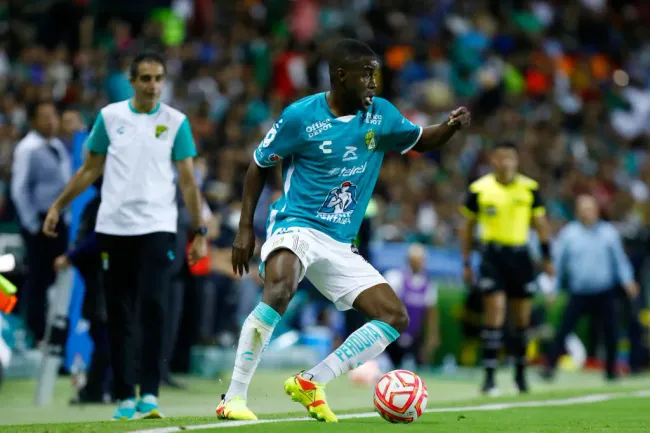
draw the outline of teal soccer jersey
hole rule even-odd
[[[378,177],[384,153],[391,150],[405,153],[416,144],[422,133],[422,128],[411,123],[386,99],[375,97],[368,111],[337,118],[330,110],[324,92],[304,98],[287,107],[260,144],[254,154],[255,162],[261,167],[271,167],[284,160],[283,173],[283,195],[271,207],[267,224],[267,236],[292,227],[306,227],[320,231],[341,242],[350,242],[356,237]]]

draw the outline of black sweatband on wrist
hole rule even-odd
[[[548,242],[545,242],[540,245],[542,255],[544,259],[550,259],[551,257],[550,250],[550,246]]]

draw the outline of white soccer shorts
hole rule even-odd
[[[355,300],[360,293],[376,285],[387,283],[383,276],[359,254],[354,252],[352,244],[339,242],[319,231],[312,229],[300,227],[301,228],[281,229],[265,241],[261,250],[261,259],[263,264],[271,253],[279,249],[288,249],[298,256],[302,265],[300,281],[305,277],[328,299],[333,302],[338,310],[343,311],[351,309]],[[264,266],[260,277],[264,278]]]

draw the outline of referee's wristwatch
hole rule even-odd
[[[194,235],[203,236],[207,236],[208,232],[208,228],[205,226],[201,226],[194,230]]]

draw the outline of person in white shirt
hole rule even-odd
[[[192,219],[194,237],[187,257],[191,265],[207,254],[207,228],[202,219],[202,199],[194,176],[193,159],[196,152],[188,120],[184,114],[159,101],[166,75],[165,60],[154,52],[136,56],[131,67],[131,81],[135,95],[133,99],[110,104],[102,109],[97,118],[87,143],[88,151],[87,159],[49,210],[42,231],[53,237],[60,213],[75,197],[85,190],[103,173],[102,200],[98,213],[96,225],[104,271],[112,368],[114,376],[114,397],[120,401],[113,419],[131,419],[139,412],[143,418],[162,418],[157,399],[161,377],[164,332],[166,321],[166,302],[170,288],[170,269],[174,259],[178,209],[176,201],[175,166],[182,195]],[[135,384],[140,384],[140,400],[136,403]],[[134,359],[137,348],[143,359]],[[141,343],[135,338],[142,335]]]
[[[28,109],[32,129],[17,145],[13,155],[11,189],[11,197],[16,209],[23,239],[26,247],[26,256],[28,271],[25,285],[20,289],[27,306],[27,322],[36,342],[42,341],[45,335],[46,299],[46,291],[56,279],[52,264],[55,258],[66,251],[68,244],[68,226],[63,219],[54,229],[60,235],[55,239],[46,237],[39,231],[48,209],[65,187],[71,176],[71,165],[70,156],[63,143],[56,137],[59,127],[59,116],[53,103],[46,101],[36,104]]]

